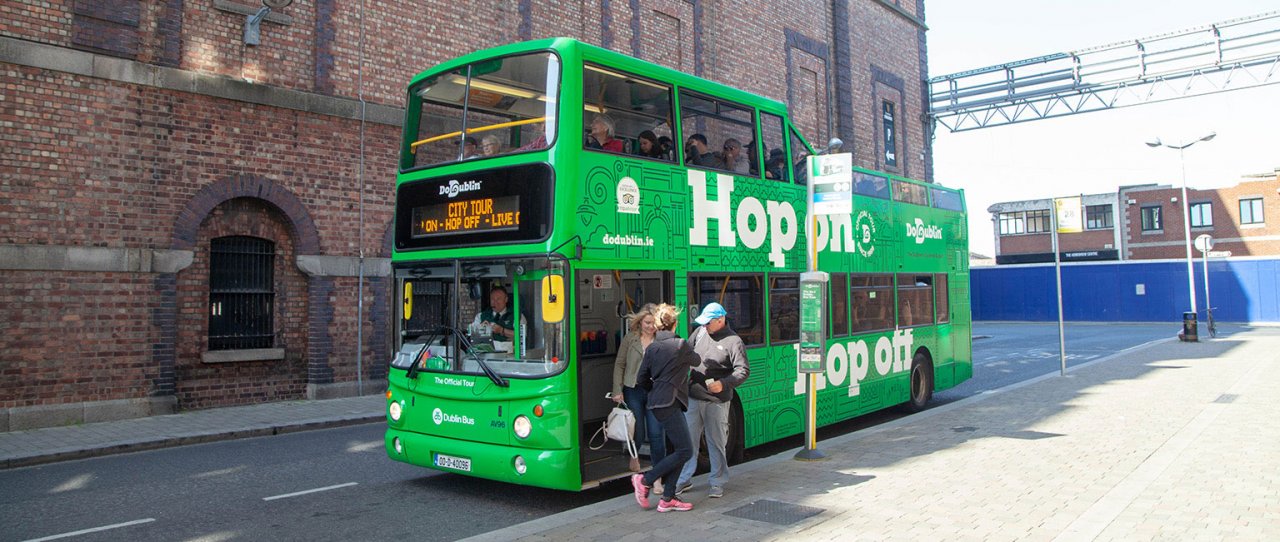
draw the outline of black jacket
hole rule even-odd
[[[667,407],[677,406],[682,410],[687,410],[690,368],[699,364],[700,360],[685,340],[668,331],[658,331],[654,340],[645,351],[636,381],[637,386],[649,391],[647,407],[651,410]]]

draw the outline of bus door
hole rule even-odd
[[[671,302],[673,273],[664,271],[625,271],[609,269],[577,270],[575,277],[576,328],[577,332],[574,342],[579,378],[580,445],[584,486],[628,474],[628,458],[620,443],[608,443],[603,449],[592,451],[586,444],[606,418],[614,403],[605,396],[612,391],[614,367],[619,345],[626,332],[626,317],[647,303]]]

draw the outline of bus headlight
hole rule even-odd
[[[531,421],[524,415],[518,415],[513,422],[513,429],[517,437],[522,439],[526,438],[530,435],[532,427]]]
[[[402,408],[401,403],[397,401],[394,401],[390,403],[388,410],[389,415],[392,421],[399,421],[401,417],[402,413]]]

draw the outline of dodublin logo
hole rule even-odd
[[[906,223],[906,232],[908,237],[913,238],[917,244],[923,244],[926,239],[942,239],[942,232],[940,228],[934,225],[924,225],[922,219],[916,218],[914,225],[910,223]]]
[[[456,197],[459,193],[466,192],[477,191],[481,189],[481,182],[474,180],[460,183],[456,180],[450,180],[448,185],[441,186],[439,191],[440,195],[446,195],[450,198]]]
[[[864,257],[870,257],[874,254],[875,248],[873,240],[876,229],[874,220],[868,211],[864,210],[859,213],[855,225],[856,231],[859,232],[859,237],[856,242],[856,246],[860,254]]]

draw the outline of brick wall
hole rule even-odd
[[[385,256],[400,128],[392,121],[365,123],[362,143],[357,98],[385,108],[402,108],[406,84],[413,75],[449,58],[508,42],[557,36],[577,38],[790,103],[799,130],[820,148],[831,135],[841,135],[860,166],[881,168],[880,101],[890,98],[898,105],[899,173],[926,178],[926,136],[921,128],[923,59],[922,3],[867,0],[725,3],[698,0],[611,0],[469,3],[389,1],[357,5],[328,0],[294,3],[261,23],[261,45],[248,47],[241,40],[245,15],[218,9],[219,2],[114,0],[54,2],[11,0],[0,6],[0,116],[0,245],[23,247],[93,247],[127,251],[190,251],[191,265],[173,269],[24,269],[21,262],[0,262],[0,317],[15,330],[0,339],[0,405],[7,408],[176,395],[181,409],[301,397],[308,385],[350,382],[355,376],[358,279],[346,276],[306,276],[297,269],[295,256]],[[285,350],[284,360],[205,364],[209,238],[233,234],[255,235],[276,242],[277,340]],[[364,378],[386,376],[389,280],[371,276],[364,286]],[[263,106],[260,97],[287,88],[299,106]],[[360,189],[359,166],[363,144],[366,187]],[[176,69],[152,74],[155,65]]]
[[[1052,253],[1052,241],[1050,233],[1040,233],[998,236],[999,250],[1000,255],[1023,254]],[[1115,249],[1115,246],[1106,247],[1115,244],[1114,234],[1112,229],[1086,231],[1079,233],[1064,233],[1059,235],[1059,248],[1061,252]]]
[[[90,273],[0,270],[0,321],[5,323],[0,339],[0,408],[107,400],[147,396],[157,371],[150,359],[151,345],[157,336],[148,315],[158,301],[148,277],[135,273]]]
[[[1235,256],[1280,255],[1280,178],[1276,179],[1244,182],[1229,187],[1205,190],[1187,189],[1187,200],[1192,204],[1207,202],[1211,207],[1212,227],[1191,227],[1191,239],[1203,234],[1211,235],[1215,239],[1214,251],[1229,251]],[[1125,205],[1124,217],[1128,225],[1126,244],[1127,258],[1137,259],[1186,258],[1186,246],[1181,195],[1181,188],[1166,187],[1157,189],[1144,188],[1126,191],[1121,194],[1122,202],[1131,200],[1135,203]],[[1262,198],[1265,223],[1261,224],[1242,225],[1239,202],[1243,198]],[[1161,231],[1142,231],[1141,212],[1142,207],[1160,205],[1163,222]],[[1193,248],[1193,257],[1200,257],[1199,251]]]

